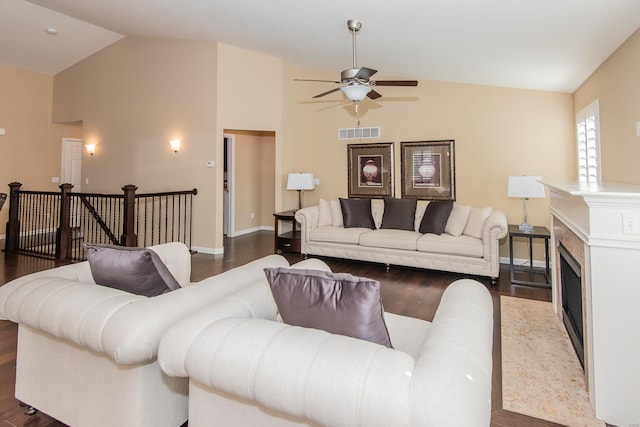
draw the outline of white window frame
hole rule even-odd
[[[576,114],[577,159],[578,173],[578,180],[580,185],[585,186],[596,186],[601,184],[601,165],[599,119],[599,101],[595,100]]]

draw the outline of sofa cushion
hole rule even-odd
[[[383,218],[384,210],[384,199],[371,199],[371,208],[372,216],[374,220],[375,228],[380,229]]]
[[[356,245],[359,244],[361,234],[371,232],[371,229],[367,228],[349,228],[329,226],[323,226],[311,230],[309,234],[309,241],[338,243],[345,244],[352,244]]]
[[[319,201],[319,211],[318,226],[333,225],[332,213],[331,212],[330,205],[329,201],[321,198]]]
[[[415,199],[407,199],[385,198],[384,201],[384,212],[380,228],[385,229],[393,229],[413,231],[415,230],[415,215],[417,200]]]
[[[463,235],[455,237],[445,233],[438,235],[432,233],[421,235],[417,240],[416,246],[418,251],[447,255],[456,255],[470,257],[483,258],[483,245],[482,240],[469,236]]]
[[[477,238],[482,238],[483,228],[484,230],[484,224],[490,215],[492,211],[492,207],[486,207],[482,208],[471,208],[463,234],[466,235]]]
[[[371,199],[349,199],[339,198],[343,217],[344,228],[349,228],[353,227],[375,229],[375,225],[371,211]]]
[[[283,268],[279,267],[264,269],[279,312],[284,322],[290,325],[319,329],[335,334],[339,334],[370,341],[384,346],[391,347],[390,337],[384,319],[384,312],[380,295],[380,281],[353,276],[346,273],[334,273],[327,271]]]
[[[360,235],[359,246],[374,247],[409,250],[415,251],[417,247],[417,240],[420,234],[413,231],[390,229],[380,229],[369,231]]]
[[[180,288],[179,284],[159,257],[153,250],[146,248],[133,248],[109,245],[99,245],[85,244],[84,246],[91,273],[96,284],[122,290],[134,294],[152,297]]]
[[[447,221],[453,206],[453,201],[431,201],[427,206],[420,225],[419,232],[425,234],[423,233],[443,234]]]
[[[459,205],[455,204],[453,207],[446,224],[444,231],[449,234],[453,236],[460,236],[463,232],[466,225],[470,210],[470,206],[464,205]]]
[[[331,211],[332,219],[332,225],[336,227],[343,227],[343,217],[341,208],[340,201],[335,199],[329,201]]]

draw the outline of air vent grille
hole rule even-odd
[[[338,129],[338,137],[340,140],[357,139],[361,139],[380,138],[380,127],[359,127],[357,128],[344,128]]]

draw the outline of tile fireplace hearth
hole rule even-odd
[[[553,264],[552,283],[552,296],[555,311],[561,319],[567,316],[566,311],[573,311],[574,321],[582,320],[578,333],[583,336],[584,366],[589,395],[597,417],[609,423],[621,426],[640,425],[640,334],[638,310],[640,303],[640,234],[636,227],[624,226],[623,220],[640,221],[640,186],[620,184],[604,184],[596,188],[582,188],[575,184],[544,183],[550,189],[551,233],[551,247]],[[563,304],[560,244],[573,262],[574,273],[568,273],[565,266],[565,274],[578,276],[578,285],[571,291],[574,296],[577,288],[581,300]],[[581,313],[577,315],[579,304]]]

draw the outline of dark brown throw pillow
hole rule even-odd
[[[145,248],[133,248],[111,245],[100,245],[84,244],[85,250],[90,269],[95,282],[100,285],[122,290],[134,294],[152,297],[180,288],[179,284],[159,257],[153,250]]]
[[[382,220],[381,229],[396,229],[414,231],[415,229],[415,214],[417,203],[417,199],[406,199],[384,198],[384,211]]]
[[[283,321],[289,325],[320,329],[332,333],[358,338],[386,346],[391,348],[390,338],[384,319],[384,312],[380,295],[380,281],[358,277],[345,273],[334,273],[326,271],[298,269],[290,269],[279,267],[264,269],[278,309]]]
[[[441,235],[444,231],[445,227],[453,206],[453,201],[430,201],[427,206],[419,228],[419,233],[431,233]]]
[[[343,223],[345,228],[364,228],[375,229],[375,223],[371,211],[371,199],[349,199],[339,198],[343,217]]]

